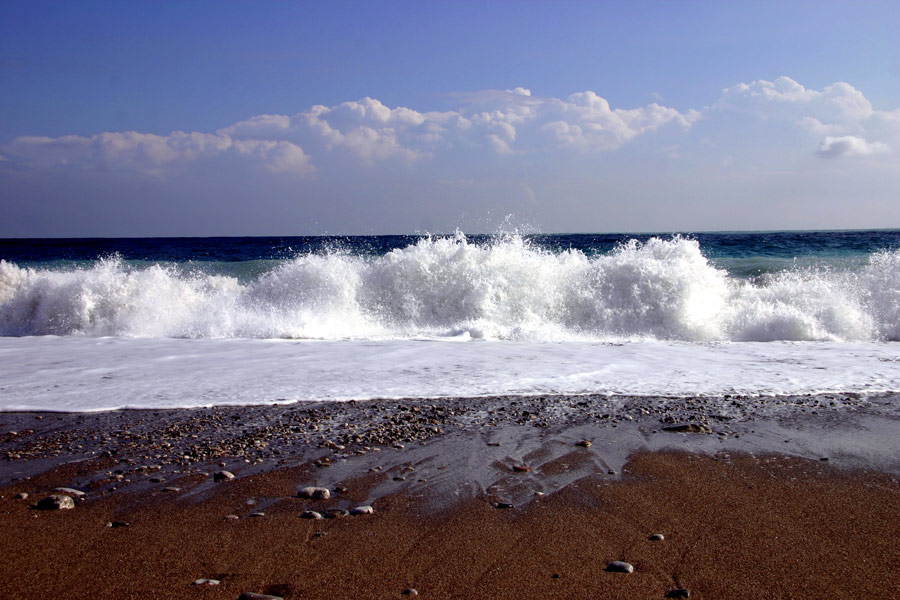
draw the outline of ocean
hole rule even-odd
[[[864,231],[724,232],[684,234],[538,234],[245,238],[58,239],[0,240],[0,410],[91,410],[406,397],[478,396],[503,394],[762,395],[900,392],[900,297],[900,230]]]

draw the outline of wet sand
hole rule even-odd
[[[244,591],[286,597],[391,598],[411,589],[431,598],[665,598],[684,588],[692,598],[900,598],[900,503],[898,421],[891,412],[896,398],[784,399],[792,409],[780,415],[710,415],[701,399],[572,399],[507,398],[436,401],[415,400],[326,405],[180,411],[126,411],[96,414],[11,413],[0,415],[0,531],[0,593],[16,598],[238,598]],[[37,511],[30,505],[62,485],[88,492],[71,510]],[[298,518],[305,510],[347,509],[371,504],[375,514],[316,520]],[[298,499],[297,490],[310,485],[324,486],[333,493],[328,500]],[[617,559],[632,564],[633,574],[608,572],[607,564]],[[211,475],[225,468],[236,474],[235,480],[216,483]],[[690,424],[694,434],[663,429]],[[206,578],[220,581],[216,586],[193,584]]]

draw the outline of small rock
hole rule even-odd
[[[111,528],[129,527],[131,523],[120,521],[107,521],[105,524],[106,527]]]
[[[213,476],[213,480],[216,482],[221,482],[233,480],[235,477],[235,475],[229,471],[218,471]]]
[[[346,510],[338,508],[333,508],[331,509],[327,509],[323,511],[322,516],[326,518],[336,518],[348,516],[350,515],[350,512]]]
[[[86,494],[85,492],[73,488],[61,487],[57,487],[53,491],[68,495],[79,499],[83,498]]]
[[[531,468],[525,465],[513,465],[512,470],[515,472],[530,472]]]
[[[202,579],[194,580],[193,585],[199,585],[216,586],[220,584],[220,581],[215,579]]]
[[[245,592],[240,595],[238,600],[283,600],[283,598],[279,596],[260,594],[248,592]]]
[[[606,570],[610,572],[625,573],[631,573],[634,571],[634,567],[629,563],[622,561],[613,561],[608,564]]]
[[[317,487],[307,487],[300,490],[297,495],[298,497],[308,499],[330,499],[330,492],[327,488]]]
[[[699,433],[708,434],[712,433],[712,429],[707,424],[692,423],[687,424],[683,424],[663,427],[662,429],[667,432],[686,433]]]
[[[169,492],[179,492],[183,489],[179,487],[166,487],[162,489],[164,490],[162,491]]]
[[[238,520],[239,518],[239,516],[237,515],[231,514],[224,517],[222,518],[225,520]]]
[[[668,591],[665,598],[681,599],[685,599],[690,598],[690,590],[683,588],[679,588]]]
[[[412,588],[408,588],[404,590],[403,589],[402,594],[405,595],[414,596],[418,596],[418,592],[416,589]]]
[[[353,508],[349,511],[351,516],[352,515],[356,516],[361,515],[369,515],[374,514],[374,508],[371,506],[360,506]]]
[[[498,442],[488,442],[487,445],[493,447],[499,447],[501,444]]]
[[[496,504],[495,502],[495,507],[499,509],[510,509],[514,507],[513,503],[507,502],[497,502]]]
[[[657,533],[650,535],[648,539],[651,541],[662,541],[665,539],[663,534]]]
[[[322,514],[318,512],[314,511],[304,511],[299,518],[308,519],[320,520],[324,518]]]
[[[574,445],[587,448],[592,446],[592,442],[589,440],[581,440]]]
[[[34,507],[40,510],[56,510],[73,509],[75,506],[74,500],[69,495],[50,495],[39,501]]]
[[[23,500],[28,498],[29,494],[25,492],[20,492],[15,495],[14,498],[17,499]]]
[[[249,514],[250,517],[256,517],[256,518],[265,516],[265,513],[263,512],[254,512]]]

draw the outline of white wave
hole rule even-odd
[[[579,251],[549,252],[513,235],[486,245],[471,244],[461,233],[453,237],[429,238],[374,258],[337,251],[296,256],[248,282],[219,275],[181,273],[173,267],[133,268],[117,257],[98,261],[92,268],[66,271],[28,269],[0,260],[0,334],[7,336],[48,335],[209,338],[401,339],[447,337],[540,341],[553,340],[601,340],[764,341],[787,340],[855,341],[900,339],[900,251],[875,253],[860,270],[795,268],[752,281],[732,278],[709,263],[695,240],[678,237],[625,243],[606,255],[589,257]]]

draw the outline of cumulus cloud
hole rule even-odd
[[[878,142],[871,143],[862,138],[854,136],[844,136],[836,137],[828,136],[820,145],[816,152],[819,157],[826,158],[837,158],[847,156],[863,156],[885,152],[889,149],[886,145]]]
[[[900,140],[900,118],[895,111],[877,111],[860,90],[845,82],[836,82],[820,91],[808,88],[787,77],[780,77],[773,81],[759,80],[749,83],[741,83],[725,89],[712,110],[749,113],[768,120],[785,120],[820,140],[815,152],[819,157],[832,158],[843,156],[866,156],[889,152],[894,141]]]
[[[409,166],[443,152],[482,152],[496,156],[560,150],[582,152],[615,150],[637,137],[671,124],[687,129],[700,116],[695,110],[684,114],[656,103],[632,109],[613,109],[605,99],[590,90],[561,99],[535,97],[527,88],[517,87],[511,90],[489,90],[468,96],[460,108],[445,112],[421,112],[405,107],[389,107],[376,99],[368,97],[331,106],[317,105],[294,115],[262,114],[212,132],[179,132],[163,135],[127,131],[102,133],[91,136],[19,137],[3,148],[21,161],[40,166],[92,166],[99,169],[121,169],[153,174],[186,167],[193,163],[227,156],[245,160],[269,172],[308,176],[314,172],[314,164],[332,155],[345,155],[367,168],[388,160]]]
[[[311,174],[313,170],[308,157],[301,148],[287,141],[259,140],[235,140],[226,135],[176,131],[166,136],[129,131],[125,132],[109,132],[88,136],[69,135],[56,138],[31,136],[18,137],[6,147],[6,152],[37,166],[63,166],[92,167],[104,170],[120,169],[160,175],[167,168],[179,169],[196,162],[230,156],[243,157],[269,172],[291,173],[303,176]]]

